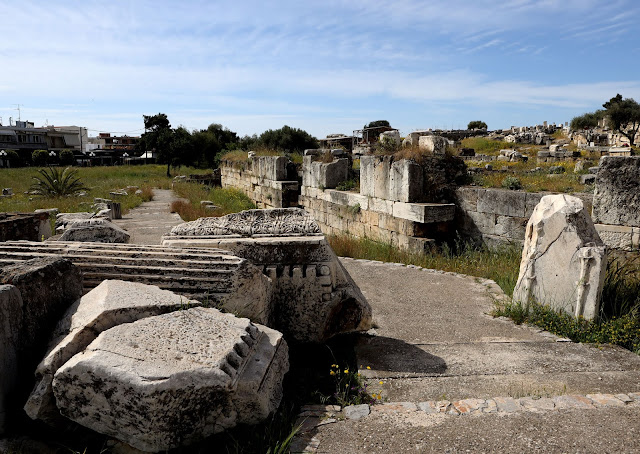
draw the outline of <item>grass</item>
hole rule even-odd
[[[446,245],[439,248],[434,248],[429,254],[417,254],[402,250],[386,243],[382,243],[368,239],[361,239],[346,235],[328,236],[328,240],[336,255],[355,258],[416,265],[424,268],[437,269],[491,279],[495,281],[507,294],[511,295],[517,279],[522,248],[518,245],[503,246],[493,250],[483,247],[479,248],[459,241],[451,247]]]
[[[192,221],[202,217],[209,217],[220,216],[249,209],[256,209],[255,204],[240,190],[233,188],[210,188],[203,185],[188,183],[175,183],[173,189],[182,198],[187,199],[187,201],[177,201],[172,203],[171,210],[179,214],[184,221]],[[200,202],[204,200],[210,201],[219,208],[215,210],[204,209]]]
[[[55,197],[44,197],[23,193],[29,190],[35,176],[40,175],[37,168],[24,168],[0,169],[0,187],[12,187],[15,194],[12,198],[0,198],[0,212],[30,212],[42,208],[57,208],[62,212],[70,212],[87,211],[95,198],[113,198],[109,192],[129,186],[138,186],[144,193],[137,196],[132,190],[127,196],[119,196],[116,200],[121,202],[123,213],[149,199],[152,187],[169,188],[172,181],[166,177],[166,167],[161,165],[146,165],[139,166],[78,167],[73,169],[78,171],[77,178],[89,188],[85,196]]]
[[[513,149],[517,144],[507,142],[494,140],[481,137],[470,137],[462,140],[462,148],[471,148],[475,150],[476,154],[493,155],[497,155],[501,149]]]

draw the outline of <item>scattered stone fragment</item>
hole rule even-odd
[[[591,400],[583,396],[575,395],[564,395],[560,396],[557,396],[553,398],[555,404],[557,409],[563,409],[580,408],[584,409],[595,408]]]
[[[604,394],[598,393],[596,394],[587,394],[586,397],[590,399],[598,406],[623,406],[626,404],[611,394]]]
[[[554,409],[555,405],[552,399],[548,398],[541,398],[526,397],[519,399],[520,404],[526,409],[530,411],[535,412],[549,411]]]
[[[453,405],[458,412],[462,415],[467,415],[481,413],[482,411],[487,405],[486,401],[483,399],[476,399],[473,398],[469,399],[465,399],[458,401],[454,402]]]
[[[439,411],[438,407],[437,407],[435,402],[431,401],[428,401],[424,402],[420,402],[416,405],[420,410],[426,413],[431,414],[438,413]]]
[[[626,394],[615,394],[614,396],[618,399],[622,401],[623,403],[628,404],[634,402],[634,401],[635,400]]]
[[[62,236],[58,241],[98,242],[101,243],[129,243],[130,236],[127,232],[107,219],[88,219],[73,221],[68,224]],[[112,214],[110,209],[102,211],[108,211],[108,215]]]
[[[345,418],[354,420],[358,420],[370,414],[370,410],[369,405],[365,404],[355,405],[344,407],[343,411]]]
[[[497,411],[500,413],[511,413],[516,412],[521,410],[522,408],[519,401],[513,398],[509,397],[496,397],[492,400],[494,400],[497,406]]]

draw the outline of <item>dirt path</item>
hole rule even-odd
[[[174,226],[184,222],[177,213],[170,213],[170,206],[172,202],[179,199],[172,190],[154,189],[154,195],[153,200],[149,202],[145,202],[141,205],[131,210],[119,220],[113,221],[122,228],[128,231],[131,236],[130,243],[139,244],[159,245],[163,234],[167,233]]]
[[[619,347],[599,347],[572,343],[536,329],[514,325],[511,321],[489,317],[494,297],[502,292],[482,279],[376,262],[343,259],[344,264],[371,304],[377,326],[373,334],[360,336],[356,349],[361,374],[366,377],[371,390],[382,392],[386,404],[359,408],[359,414],[340,413],[324,421],[336,421],[312,427],[323,418],[312,418],[306,423],[310,431],[301,439],[311,452],[454,452],[459,451],[482,452],[497,451],[526,452],[538,450],[546,452],[628,452],[640,450],[640,442],[633,434],[640,432],[640,394],[632,394],[640,390],[640,357]]]

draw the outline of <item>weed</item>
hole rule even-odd
[[[332,364],[330,369],[329,374],[333,381],[335,388],[335,392],[329,396],[319,396],[322,402],[328,404],[334,404],[342,406],[365,404],[374,404],[383,398],[380,393],[369,394],[368,390],[368,386],[363,380],[360,373],[356,370],[349,369],[349,366],[341,366],[338,364]]]
[[[360,181],[357,179],[351,179],[343,181],[336,186],[336,189],[340,191],[355,191],[359,192],[360,188]]]
[[[347,210],[350,214],[355,215],[357,214],[361,211],[361,207],[359,203],[356,203],[355,205],[347,207]]]
[[[481,137],[472,137],[470,138],[466,138],[462,140],[462,148],[473,148],[477,154],[493,155],[497,155],[501,149],[513,149],[515,144],[507,142],[494,140]]]
[[[522,189],[522,183],[519,178],[512,176],[507,176],[502,180],[501,187],[513,190],[517,190]]]

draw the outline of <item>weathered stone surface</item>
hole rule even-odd
[[[328,163],[313,160],[313,156],[309,155],[303,158],[303,186],[328,189],[336,188],[340,183],[349,179],[350,162],[347,158],[336,159]]]
[[[545,196],[536,207],[527,225],[525,241],[519,275],[513,295],[515,301],[526,302],[532,299],[574,315],[591,319],[597,315],[599,308],[599,300],[606,269],[606,250],[589,216],[584,209],[582,201],[576,197],[561,194]]]
[[[76,213],[58,213],[56,216],[56,220],[55,224],[56,230],[60,227],[66,228],[67,224],[77,220],[84,220],[92,218],[94,215],[94,213],[88,212],[78,212]]]
[[[37,356],[43,352],[50,333],[66,309],[82,295],[82,276],[79,268],[66,259],[54,257],[39,258],[0,268],[0,284],[9,284],[15,286],[20,292],[23,302],[23,323],[21,339],[23,349]]]
[[[370,411],[369,405],[365,404],[359,405],[353,405],[345,407],[343,411],[345,418],[354,420],[358,420],[369,415]]]
[[[288,160],[285,156],[253,156],[251,159],[253,168],[253,172],[257,177],[277,181],[286,180],[287,174],[286,168]]]
[[[139,449],[154,452],[191,444],[215,433],[245,422],[252,423],[277,409],[281,396],[281,379],[288,369],[287,348],[279,333],[211,308],[194,308],[151,317],[120,325],[103,332],[81,353],[73,357],[56,372],[53,385],[56,402],[62,414],[82,425],[125,442]]]
[[[20,327],[22,326],[22,315],[23,303],[20,293],[17,288],[11,285],[0,285],[0,372],[0,416],[0,435],[4,432],[7,420],[9,416],[10,406],[7,401],[10,400],[18,380],[18,357],[21,339]]]
[[[153,286],[138,283],[114,280],[105,280],[98,286],[77,300],[66,312],[54,331],[48,352],[36,369],[36,385],[25,407],[26,413],[33,419],[38,419],[48,422],[55,422],[60,413],[55,406],[51,385],[55,372],[72,357],[83,350],[101,333],[112,327],[144,318],[186,308],[200,306],[200,302],[188,299],[169,291]]]
[[[6,262],[19,262],[35,257],[65,257],[82,269],[84,291],[97,287],[105,278],[145,283],[175,292],[188,298],[202,300],[242,316],[248,316],[260,323],[267,323],[270,316],[269,309],[271,282],[259,269],[246,260],[229,254],[228,251],[204,249],[190,250],[149,245],[137,245],[98,243],[57,242],[0,242],[0,259]]]
[[[622,157],[615,157],[607,156],[601,158],[596,180],[593,205],[593,218],[595,223],[640,227],[640,156]]]
[[[418,142],[419,148],[426,151],[431,152],[438,154],[442,154],[445,152],[448,145],[448,140],[443,137],[439,136],[428,135],[419,137]]]
[[[5,416],[7,412],[18,411],[33,384],[33,371],[45,351],[49,335],[63,313],[82,293],[82,277],[79,269],[67,260],[59,258],[41,258],[3,267],[0,271],[0,433],[9,421]]]
[[[290,235],[297,235],[316,234],[320,233],[320,229],[312,218],[304,210],[297,208],[284,208],[268,210],[246,210],[239,213],[235,213],[220,217],[210,218],[200,218],[194,221],[178,225],[171,230],[168,236],[224,236],[228,235],[245,236],[276,234],[281,236]]]
[[[180,225],[163,237],[163,246],[220,248],[229,250],[235,255],[246,259],[263,270],[273,283],[273,296],[271,302],[271,326],[283,332],[286,337],[303,342],[322,342],[336,334],[355,331],[365,331],[371,328],[371,307],[331,249],[314,220],[301,209],[280,209],[276,210],[251,210],[244,216],[230,215],[215,219],[213,229],[208,228],[206,219]],[[268,223],[268,219],[274,219],[274,223]],[[242,232],[242,236],[234,232]]]
[[[64,232],[59,241],[66,241],[91,242],[110,243],[129,243],[130,236],[127,232],[107,219],[97,219],[76,220],[68,223]],[[111,214],[111,210],[107,208],[105,215]]]

